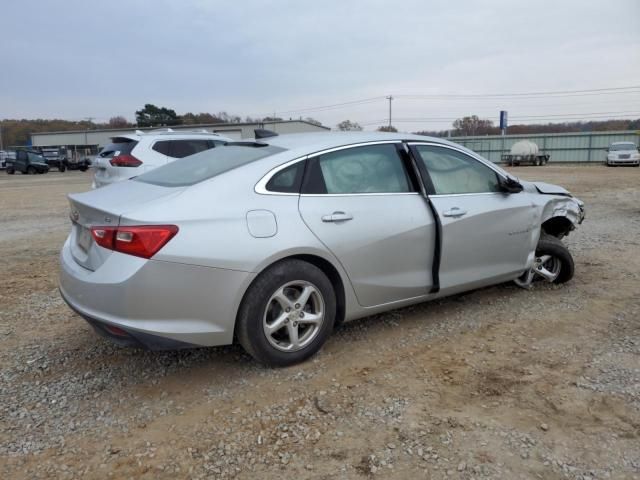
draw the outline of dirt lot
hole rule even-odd
[[[319,355],[304,365],[278,370],[262,369],[237,347],[160,353],[118,348],[95,336],[87,325],[64,305],[57,294],[57,254],[69,228],[66,193],[89,189],[90,173],[71,172],[34,176],[0,176],[0,477],[5,478],[311,478],[502,478],[587,479],[640,477],[640,169],[572,166],[514,168],[520,177],[563,184],[587,203],[587,218],[582,228],[567,239],[576,261],[576,279],[561,287],[538,285],[529,292],[507,284],[354,322],[337,331]]]

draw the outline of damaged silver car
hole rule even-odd
[[[121,344],[163,349],[230,344],[236,339],[254,358],[269,365],[288,365],[304,360],[319,350],[338,323],[509,280],[527,288],[535,279],[560,284],[573,278],[574,261],[561,239],[578,226],[584,218],[583,204],[563,188],[542,183],[521,181],[471,151],[445,140],[414,135],[354,132],[282,135],[261,131],[253,141],[234,142],[183,159],[108,188],[70,195],[72,231],[61,252],[60,293],[99,333]]]

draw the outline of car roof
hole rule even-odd
[[[444,139],[414,134],[382,132],[342,132],[335,131],[331,132],[320,132],[287,134],[264,138],[256,140],[258,142],[276,146],[289,150],[295,150],[302,149],[306,150],[310,153],[335,147],[360,143],[364,143],[380,141],[399,141],[406,140],[411,141],[432,142],[450,145],[456,145]]]
[[[139,141],[143,139],[174,138],[181,137],[193,138],[204,137],[209,137],[226,141],[230,141],[233,140],[217,133],[204,131],[184,131],[167,129],[165,130],[150,131],[146,132],[138,130],[132,133],[117,135],[110,137],[111,140],[119,138],[124,138]]]

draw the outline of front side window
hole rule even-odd
[[[329,153],[310,159],[303,188],[303,193],[318,194],[348,194],[371,193],[405,193],[413,191],[409,177],[394,144],[386,144],[350,148]]]
[[[500,192],[497,173],[492,169],[473,158],[461,152],[444,147],[425,145],[417,145],[415,148],[431,179],[436,194],[459,194]]]

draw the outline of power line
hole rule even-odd
[[[385,99],[384,95],[379,97],[373,97],[365,99],[356,100],[334,104],[314,107],[310,107],[276,112],[277,114],[282,115],[301,113],[320,111],[327,110],[349,106],[352,106],[370,103],[378,101]],[[256,116],[266,116],[263,114],[253,115]],[[273,114],[272,111],[269,115]]]
[[[455,93],[435,94],[397,95],[397,97],[410,99],[433,98],[507,98],[512,97],[516,98],[520,97],[569,96],[580,96],[603,95],[617,94],[640,93],[640,86],[629,86],[627,87],[616,87],[582,90],[570,90],[558,91],[536,92],[504,93],[474,94],[463,94]]]
[[[543,97],[557,98],[568,97],[584,97],[606,95],[640,94],[640,85],[633,86],[600,88],[596,89],[567,90],[507,93],[493,93],[475,94],[453,93],[429,94],[401,94],[393,96],[393,98],[420,100],[429,99],[427,100],[441,99],[445,100],[468,99],[489,100],[498,98],[505,99],[537,99]],[[275,112],[278,115],[288,115],[319,112],[347,107],[364,105],[384,100],[389,100],[390,96],[379,96],[326,105],[305,107],[280,111]],[[253,116],[262,117],[272,115],[274,112],[261,114],[254,114]]]
[[[511,120],[527,121],[528,120],[538,121],[549,120],[560,121],[565,120],[578,121],[582,119],[589,120],[610,119],[614,120],[619,119],[635,118],[640,117],[640,112],[596,112],[584,114],[552,114],[536,116],[537,115],[523,116],[512,116]],[[395,123],[433,123],[450,122],[456,120],[461,117],[402,117],[393,119]],[[373,121],[358,122],[361,126],[381,125],[386,123],[387,119],[381,119]],[[612,118],[611,115],[616,115],[617,118]]]

